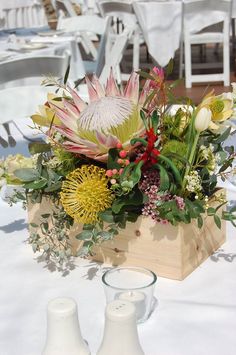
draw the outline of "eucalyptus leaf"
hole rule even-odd
[[[105,240],[109,240],[113,238],[113,233],[112,233],[108,231],[100,231],[99,234],[100,237]]]
[[[24,182],[32,181],[36,180],[40,178],[40,174],[39,174],[38,170],[31,168],[21,168],[23,169],[18,169],[14,171],[14,175],[19,179]]]
[[[122,209],[127,206],[138,206],[142,205],[143,201],[143,193],[138,189],[131,191],[128,195],[122,196],[115,199],[112,205],[112,211],[116,214],[118,214],[121,210]]]
[[[77,235],[76,234],[76,239],[83,240],[90,240],[92,237],[92,231],[90,230],[83,230],[82,232]]]
[[[199,229],[202,228],[203,224],[203,219],[201,215],[199,215],[199,217],[197,219],[198,227]]]
[[[94,224],[84,224],[83,226],[83,230],[87,230],[92,231],[94,228],[95,227]]]
[[[48,213],[46,214],[42,214],[41,217],[45,219],[49,218],[50,216],[50,214]]]
[[[62,183],[63,182],[57,182],[53,184],[52,185],[45,188],[44,191],[47,192],[53,192],[59,190],[60,190]]]
[[[221,143],[223,142],[228,138],[231,131],[231,127],[229,127],[219,136],[212,142],[215,143]]]
[[[221,228],[221,220],[219,216],[218,215],[214,215],[214,219],[215,223],[220,230]]]
[[[38,224],[36,224],[32,222],[31,224],[30,222],[30,226],[34,228],[38,228]]]
[[[24,187],[24,188],[31,189],[40,189],[46,186],[47,185],[47,181],[43,179],[42,180],[38,180],[31,182],[25,184]]]
[[[99,213],[99,217],[105,222],[109,223],[113,223],[114,221],[114,217],[111,209],[110,209]]]

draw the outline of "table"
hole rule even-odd
[[[31,247],[26,244],[27,232],[26,212],[18,204],[10,208],[5,202],[0,201],[0,278],[1,282],[0,301],[0,355],[40,355],[45,342],[46,330],[46,307],[49,300],[59,296],[73,297],[78,303],[79,318],[83,336],[89,343],[92,355],[95,355],[102,338],[104,323],[104,316],[105,298],[101,280],[101,276],[107,266],[77,258],[73,269],[67,276],[55,270],[52,264],[47,266],[32,252]],[[236,341],[235,333],[236,325],[236,234],[232,227],[228,224],[227,229],[228,240],[218,251],[183,281],[175,281],[162,278],[158,278],[155,296],[158,300],[158,305],[148,321],[138,326],[140,341],[146,355],[235,355]],[[235,197],[236,192],[230,192]]]
[[[62,55],[66,50],[70,52],[71,56],[71,64],[70,77],[69,77],[71,81],[79,79],[84,77],[85,71],[80,51],[78,46],[73,35],[62,34],[58,35],[52,36],[53,32],[49,32],[49,28],[45,27],[43,28],[20,29],[10,30],[6,30],[0,31],[0,65],[4,60],[16,59],[20,59],[26,56],[33,56]],[[26,42],[26,44],[32,45],[32,49],[25,50],[17,47],[15,42],[19,39]],[[43,47],[39,49],[33,49],[34,45],[40,45]],[[45,34],[44,36],[40,35],[37,35],[37,33]],[[8,41],[10,37],[11,42]],[[48,33],[48,36],[45,35]]]
[[[167,1],[134,1],[133,4],[134,10],[143,33],[149,52],[159,65],[163,67],[167,65],[170,59],[174,58],[175,52],[180,47],[182,14],[182,1],[178,0],[172,1],[165,0]],[[213,10],[211,16],[209,16],[207,24],[202,23],[201,15],[195,17],[191,19],[191,27],[193,31],[199,31],[203,28],[217,22],[218,12]],[[232,18],[236,18],[236,0],[233,0]]]

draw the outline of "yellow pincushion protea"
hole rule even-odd
[[[107,185],[108,182],[105,169],[103,169],[93,165],[84,165],[70,173],[62,184],[61,201],[64,208],[67,213],[78,222],[87,224],[96,222],[98,219],[98,213],[110,207],[113,200],[113,196]]]

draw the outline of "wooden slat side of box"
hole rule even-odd
[[[204,261],[225,242],[226,236],[226,221],[222,220],[221,223],[221,230],[217,227],[212,216],[205,217],[204,225],[200,230],[195,223],[186,226],[183,231],[182,248],[182,253],[183,259],[182,263],[183,267],[182,272],[182,277],[183,279],[188,275],[194,270]]]
[[[140,216],[135,223],[127,223],[126,229],[120,231],[120,234],[111,241],[105,242],[94,248],[95,253],[94,260],[109,263],[113,265],[134,265],[149,268],[161,276],[173,279],[182,280],[203,262],[209,256],[224,243],[226,234],[225,225],[225,221],[222,221],[222,227],[220,231],[215,224],[212,216],[205,219],[203,229],[199,229],[194,221],[189,224],[180,224],[176,227],[169,224],[165,225],[157,223],[151,219]],[[29,223],[33,222],[39,225],[42,213],[51,213],[55,205],[50,198],[44,196],[40,204],[28,204]],[[72,249],[75,255],[81,244],[75,237],[82,229],[82,225],[75,224],[70,231],[70,240],[72,245]]]
[[[155,272],[160,276],[163,276],[175,279],[180,279],[182,274],[181,236],[179,227],[175,227],[171,225],[165,225],[157,224],[149,218],[139,217],[136,223],[128,223],[126,230],[121,230],[120,234],[111,241],[102,243],[101,247],[95,247],[95,254],[94,259],[98,261],[109,263],[113,265],[135,265],[148,268]]]

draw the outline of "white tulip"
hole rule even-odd
[[[204,107],[200,109],[196,116],[195,121],[195,128],[199,133],[207,129],[211,121],[212,114],[210,110]]]

